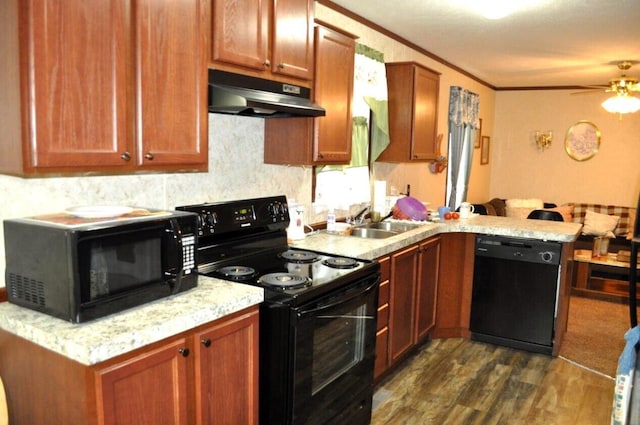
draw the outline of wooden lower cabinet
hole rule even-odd
[[[378,259],[381,269],[381,281],[379,289],[379,296],[377,318],[376,349],[376,357],[374,373],[374,380],[376,380],[388,369],[388,347],[389,325],[390,274],[390,257],[386,256]]]
[[[214,325],[195,333],[196,379],[196,409],[198,417],[195,423],[199,425],[219,424],[224,425],[258,425],[258,380],[259,376],[258,337],[258,311],[241,316],[235,320]]]
[[[99,423],[107,425],[168,424],[180,424],[187,423],[187,367],[189,350],[185,337],[111,366],[96,371],[96,397],[98,408]]]
[[[93,366],[85,366],[6,332],[0,330],[0,371],[7,393],[10,423],[20,424],[63,423],[67,425],[192,424],[258,424],[258,307],[255,306],[135,351]]]
[[[432,334],[432,338],[449,338],[470,337],[469,327],[475,248],[475,234],[469,233],[447,233],[440,235],[442,256],[440,262],[438,292],[437,290],[436,324]]]
[[[414,346],[415,296],[418,268],[418,245],[414,245],[391,255],[391,279],[390,328],[390,360],[391,366],[395,363]]]
[[[418,272],[418,283],[416,289],[416,307],[415,330],[414,340],[418,343],[426,339],[430,331],[435,327],[436,317],[436,300],[437,296],[440,254],[440,238],[438,237],[429,240],[419,245]]]
[[[379,260],[381,262],[383,279],[380,294],[380,305],[378,313],[378,328],[377,353],[375,377],[380,377],[384,372],[404,358],[413,348],[425,340],[435,325],[436,315],[436,298],[439,274],[440,248],[440,237],[434,237],[401,250]],[[384,277],[385,263],[389,271],[388,290],[389,297],[387,308],[383,303],[383,297],[386,292]],[[388,317],[388,325],[386,329],[380,325],[384,323],[385,317]]]

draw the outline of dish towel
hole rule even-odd
[[[625,425],[629,424],[633,425],[637,424],[637,418],[629,422],[629,416],[630,409],[638,410],[640,408],[637,404],[638,397],[633,397],[633,389],[634,375],[638,370],[638,348],[640,344],[640,327],[636,326],[625,333],[626,344],[619,358],[615,384],[613,404],[611,421],[611,425]],[[636,393],[640,394],[640,389],[636,389]]]

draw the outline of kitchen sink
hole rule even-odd
[[[423,223],[388,222],[378,222],[376,223],[368,223],[355,226],[352,231],[351,236],[366,238],[371,238],[380,239],[390,237],[416,228],[425,224]]]
[[[398,234],[401,232],[396,232],[392,231],[373,228],[357,227],[352,230],[351,236],[363,238],[371,238],[380,239],[390,237]]]
[[[384,222],[369,223],[356,226],[356,228],[360,228],[377,229],[399,233],[405,232],[416,228],[425,224],[423,223],[399,222],[384,221]]]

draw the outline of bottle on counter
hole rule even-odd
[[[335,232],[336,230],[336,218],[335,214],[334,209],[330,209],[327,215],[327,226],[326,228],[327,232]]]

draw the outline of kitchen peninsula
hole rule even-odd
[[[262,289],[211,279],[201,279],[197,288],[182,294],[85,324],[75,325],[6,303],[0,304],[0,373],[6,385],[11,418],[17,423],[43,423],[47,421],[74,424],[115,423],[116,406],[129,412],[163,405],[163,413],[179,418],[175,423],[192,423],[197,411],[205,410],[201,395],[213,389],[204,387],[210,379],[203,367],[220,365],[204,349],[207,341],[215,346],[217,340],[212,335],[231,335],[230,344],[217,352],[227,362],[240,352],[249,365],[241,372],[246,373],[256,363],[251,363],[257,348],[257,306],[262,300]],[[579,224],[497,217],[476,216],[470,219],[438,223],[430,223],[386,239],[365,239],[352,236],[331,235],[321,231],[293,243],[294,247],[370,259],[380,259],[383,283],[380,294],[380,303],[389,302],[389,295],[384,295],[384,284],[394,278],[390,265],[397,258],[410,258],[413,265],[431,264],[430,268],[420,267],[421,274],[432,279],[433,301],[438,302],[411,333],[411,341],[417,343],[430,334],[433,338],[468,335],[468,320],[475,234],[488,234],[556,241],[563,244],[561,287],[556,338],[561,340],[566,324],[568,293],[567,263],[571,260],[572,245],[581,228]],[[379,344],[376,376],[401,363],[411,347],[404,347],[388,356],[387,343]],[[167,388],[143,399],[127,397],[117,385],[141,383],[140,378],[151,388]],[[378,343],[387,335],[380,327],[385,309],[379,309]],[[257,377],[249,377],[244,382],[256,385],[249,393],[257,395]],[[428,311],[428,305],[418,303],[416,311]],[[392,315],[390,326],[401,324]],[[227,390],[220,388],[222,402]],[[226,325],[222,328],[216,327],[220,320]],[[428,329],[427,334],[419,333],[418,329]],[[401,274],[407,281],[413,275]]]

